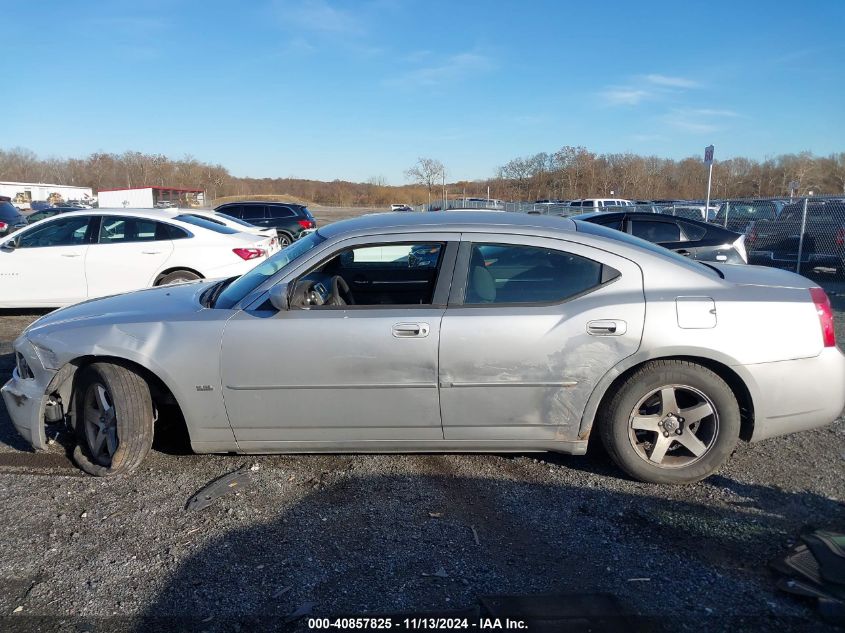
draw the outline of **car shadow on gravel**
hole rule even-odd
[[[185,559],[136,623],[135,631],[242,631],[291,630],[285,619],[302,607],[319,616],[400,612],[417,614],[473,606],[479,596],[499,594],[537,594],[553,592],[610,592],[629,610],[642,616],[640,630],[828,630],[808,607],[776,592],[766,565],[807,522],[830,527],[845,521],[845,510],[839,503],[811,493],[795,494],[718,477],[698,486],[712,486],[714,495],[728,489],[736,504],[719,508],[652,496],[661,493],[656,486],[633,484],[630,493],[596,487],[445,475],[379,476],[335,473],[304,490],[275,479],[272,471],[253,472],[253,492],[221,498],[205,511],[207,523],[226,527],[225,533],[206,540],[202,548]],[[237,525],[255,503],[266,503],[273,518]]]

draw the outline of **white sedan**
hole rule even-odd
[[[91,209],[62,214],[35,223],[0,240],[0,308],[58,307],[89,299],[138,289],[208,278],[225,278],[244,274],[277,250],[272,238],[246,233],[176,210],[110,209]]]

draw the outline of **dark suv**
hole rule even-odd
[[[215,211],[237,218],[256,226],[264,228],[271,227],[276,229],[280,245],[283,248],[300,237],[303,231],[316,228],[316,221],[308,209],[303,205],[290,203],[260,202],[241,202],[229,203],[216,207]]]
[[[26,219],[14,205],[10,201],[9,197],[0,196],[0,237],[5,236],[14,231],[27,225]]]

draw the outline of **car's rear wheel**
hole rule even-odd
[[[82,470],[96,476],[106,476],[130,473],[140,465],[152,446],[154,413],[149,387],[142,377],[128,368],[116,364],[103,362],[92,364],[80,370],[75,389],[75,424],[78,443],[74,453],[74,460]]]
[[[161,276],[157,280],[155,286],[163,286],[189,282],[197,280],[202,278],[198,274],[188,270],[177,270]]]
[[[724,463],[734,449],[738,440],[741,422],[738,403],[730,387],[717,374],[703,366],[686,361],[665,360],[648,362],[626,379],[599,415],[598,423],[601,439],[610,456],[626,473],[639,480],[654,483],[678,484],[695,482],[712,474]]]
[[[281,248],[285,248],[292,243],[292,237],[285,233],[280,232],[276,235],[278,235],[278,241]]]

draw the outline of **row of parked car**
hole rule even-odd
[[[201,279],[240,276],[285,246],[316,229],[316,220],[303,205],[251,202],[223,205],[214,211],[189,209],[96,209],[67,206],[49,207],[24,217],[7,199],[0,202],[0,308],[37,307],[57,307],[96,297],[143,288]]]
[[[736,263],[742,262],[798,270],[808,272],[817,268],[832,269],[845,276],[845,198],[809,199],[804,218],[804,200],[733,200],[723,202],[711,209],[711,217],[705,222],[705,204],[652,201],[649,205],[637,200],[635,204],[612,205],[601,199],[601,208],[594,207],[594,212],[572,214],[569,210],[558,214],[616,228],[698,259]]]

